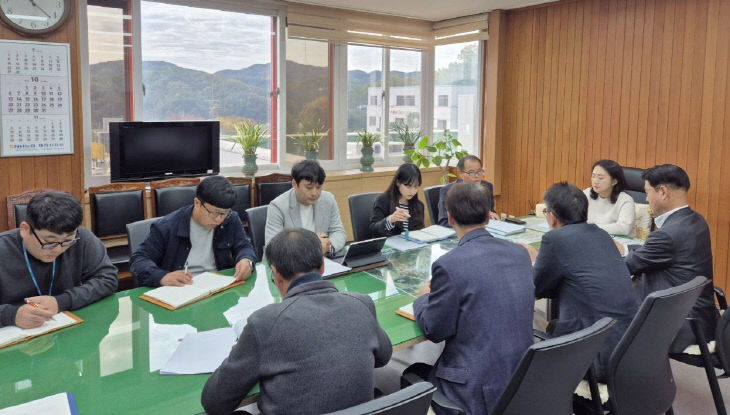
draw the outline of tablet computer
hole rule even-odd
[[[352,243],[346,253],[341,262],[342,264],[352,268],[360,267],[374,263],[386,261],[386,259],[381,252],[387,238],[385,237],[381,237]]]

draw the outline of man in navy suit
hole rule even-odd
[[[543,235],[539,253],[529,245],[525,246],[532,256],[536,255],[535,266],[535,297],[540,298],[559,298],[559,318],[550,322],[548,332],[556,336],[567,334],[588,327],[603,317],[611,317],[617,321],[603,345],[595,365],[599,379],[605,379],[609,358],[614,348],[630,324],[638,308],[638,299],[632,287],[629,273],[609,234],[594,224],[587,224],[588,200],[584,193],[574,185],[563,182],[552,185],[545,193],[543,199],[546,206],[545,216],[551,230]]]
[[[489,214],[490,219],[499,220],[499,215],[494,211],[493,184],[483,179],[484,173],[482,162],[477,156],[471,155],[466,155],[458,161],[457,166],[459,179],[455,182],[442,186],[439,192],[438,213],[438,225],[450,227],[447,216],[446,199],[449,191],[456,183],[465,183],[469,184],[478,183],[488,189],[490,195]]]
[[[445,348],[429,375],[429,380],[448,398],[472,415],[486,414],[492,410],[511,377],[525,350],[533,343],[532,328],[534,297],[533,274],[529,254],[517,244],[495,238],[484,229],[488,221],[491,193],[480,184],[461,184],[453,185],[446,200],[449,224],[455,229],[460,244],[432,264],[432,281],[423,288],[424,295],[414,301],[414,311],[417,323],[427,338],[434,342],[445,341]]]
[[[704,217],[689,207],[687,194],[691,182],[685,171],[676,165],[666,164],[652,167],[642,173],[642,177],[645,181],[645,191],[658,229],[649,234],[645,244],[627,255],[625,261],[629,271],[636,277],[636,284],[640,297],[644,298],[652,292],[680,285],[700,276],[713,280],[713,269],[710,232]],[[689,316],[697,319],[707,341],[713,341],[718,314],[715,307],[712,284],[708,284],[702,291]],[[676,337],[669,352],[680,353],[688,346],[697,343],[689,325],[686,321]],[[624,250],[624,246],[619,246],[619,250]]]

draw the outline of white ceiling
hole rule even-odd
[[[367,1],[359,0],[288,0],[292,2],[318,5],[344,9],[362,11],[421,19],[431,21],[437,21],[482,13],[498,9],[510,9],[550,2],[556,0],[453,0],[449,1],[439,0],[371,0]]]

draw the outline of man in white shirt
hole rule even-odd
[[[322,186],[327,175],[324,170],[316,161],[304,160],[295,164],[292,168],[292,189],[280,195],[269,204],[265,233],[265,244],[268,244],[271,239],[284,229],[302,228],[315,232],[320,239],[324,254],[332,254],[345,247],[346,237],[335,198],[330,192],[322,191]]]

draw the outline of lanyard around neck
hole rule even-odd
[[[21,244],[22,246],[28,271],[29,271],[31,277],[39,296],[43,295],[38,284],[30,263],[28,255],[25,246]],[[52,278],[48,294],[49,296],[52,295],[52,291],[55,279],[56,263],[55,258],[52,264]]]

